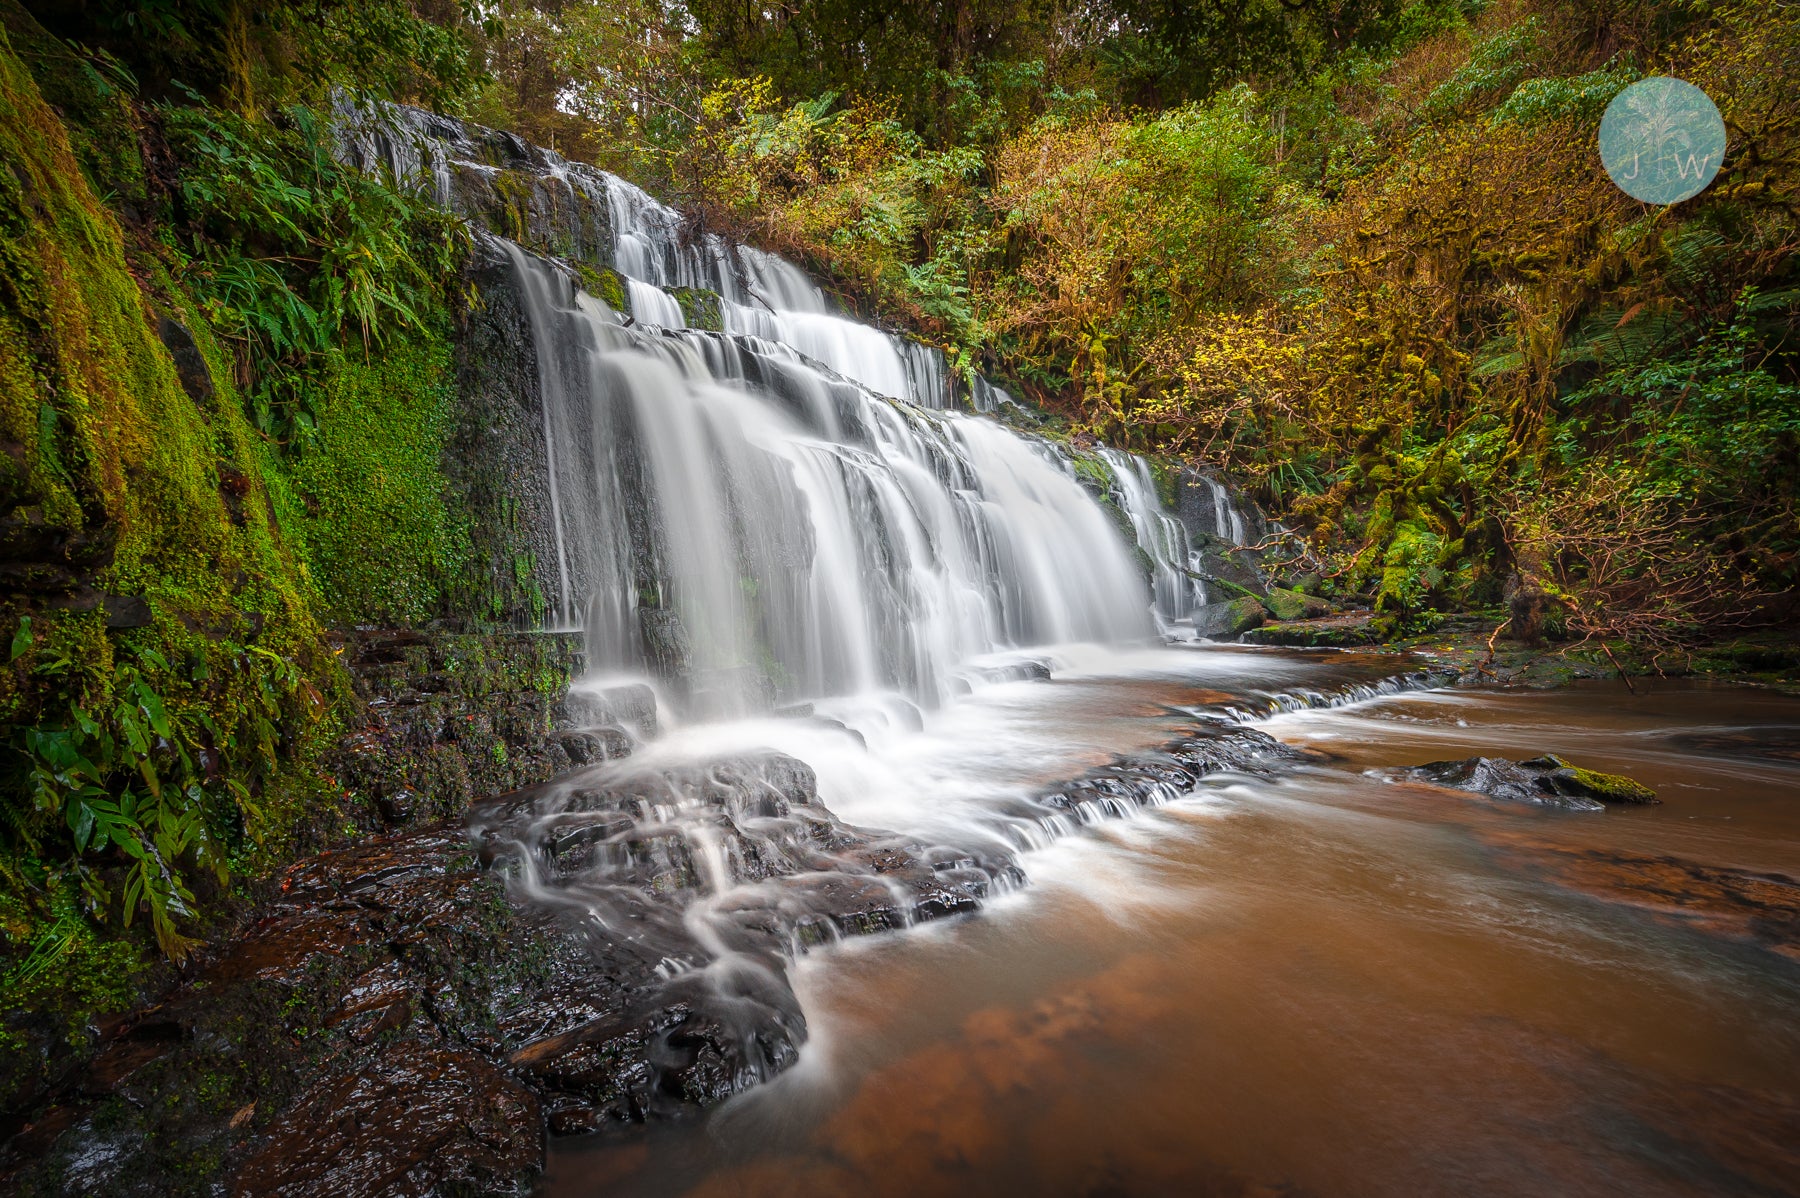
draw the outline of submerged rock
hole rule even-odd
[[[1574,848],[1515,827],[1483,834],[1514,865],[1561,885],[1599,898],[1637,908],[1666,923],[1751,944],[1800,964],[1800,880],[1783,874],[1765,873],[1708,864],[1678,857],[1599,848]]]
[[[1552,754],[1520,762],[1499,758],[1475,757],[1459,760],[1431,762],[1404,771],[1409,777],[1443,786],[1484,794],[1492,798],[1585,811],[1602,811],[1606,803],[1659,804],[1654,791],[1627,777],[1577,767]]]

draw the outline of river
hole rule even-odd
[[[1545,691],[1432,689],[1277,715],[1258,725],[1310,757],[1269,777],[1218,774],[1176,801],[1062,836],[1021,856],[1028,883],[972,916],[811,951],[795,970],[810,1037],[793,1069],[698,1121],[554,1143],[544,1195],[1080,1194],[1774,1194],[1800,1189],[1800,961],[1793,924],[1761,938],[1683,862],[1757,874],[1800,875],[1800,700],[1745,688],[1639,680]],[[1175,646],[1122,654],[1067,651],[1051,680],[993,685],[864,750],[770,721],[739,728],[807,758],[819,772],[821,799],[847,819],[917,829],[966,819],[1036,785],[1161,741],[1190,714],[1264,705],[1274,693],[1345,687],[1404,665],[1380,656]],[[1522,758],[1548,751],[1644,781],[1663,804],[1578,814],[1395,780],[1392,767],[1479,754]]]

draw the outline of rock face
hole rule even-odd
[[[357,810],[372,826],[397,829],[440,820],[464,811],[478,798],[540,782],[578,765],[628,753],[632,737],[614,721],[566,697],[567,687],[582,672],[584,658],[581,635],[518,633],[467,634],[433,630],[356,630],[343,635],[340,648],[361,707],[358,724],[347,731],[326,759],[342,788],[358,796]]]
[[[523,629],[540,627],[556,596],[556,555],[541,383],[530,325],[515,270],[490,241],[477,241],[464,273],[476,300],[463,316],[454,343],[458,400],[453,424],[442,459],[443,472],[467,517],[474,556],[466,586],[470,593],[461,605],[466,619]]]
[[[1552,754],[1521,762],[1483,757],[1427,763],[1404,772],[1415,779],[1508,801],[1532,803],[1581,811],[1602,811],[1607,803],[1658,804],[1654,792],[1629,778],[1576,767]]]
[[[1212,598],[1261,597],[1267,589],[1257,552],[1245,547],[1256,544],[1268,533],[1268,519],[1250,498],[1234,490],[1228,480],[1185,468],[1176,478],[1173,511],[1187,531],[1196,556],[1195,569],[1208,583]]]

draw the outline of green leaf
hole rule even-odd
[[[77,852],[86,852],[96,824],[96,813],[79,795],[70,795],[66,809],[66,819],[75,839]]]

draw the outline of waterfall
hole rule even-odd
[[[625,312],[582,290],[573,275],[503,237],[482,234],[515,275],[538,363],[555,562],[541,565],[554,624],[586,628],[595,671],[660,677],[696,711],[731,712],[824,697],[888,691],[932,707],[966,685],[970,664],[997,652],[1059,643],[1140,641],[1206,602],[1185,528],[1162,508],[1145,461],[1106,450],[1115,483],[1109,500],[1124,513],[1150,578],[1112,518],[1082,487],[1063,448],[952,408],[957,386],[941,351],[844,316],[806,274],[780,257],[695,229],[678,213],[624,180],[507,135],[398,106],[358,107],[340,100],[339,153],[366,169],[386,171],[482,226],[496,210],[562,255],[612,266],[622,278]],[[1012,404],[1005,392],[975,376],[968,401],[981,414]],[[687,293],[707,292],[707,329],[690,327]]]
[[[960,665],[995,651],[1042,644],[1143,639],[1151,633],[1150,600],[1125,544],[1052,447],[976,417],[931,411],[883,397],[778,343],[755,336],[630,324],[549,263],[499,240],[516,273],[533,333],[542,387],[556,547],[555,618],[588,628],[594,668],[681,678],[704,710],[742,710],[776,702],[892,689],[931,706],[953,694]]]
[[[1200,570],[1201,562],[1185,526],[1162,507],[1148,463],[1143,458],[1104,448],[1099,453],[1111,469],[1120,506],[1130,520],[1138,546],[1151,562],[1151,582],[1157,614],[1167,623],[1189,619],[1195,608],[1207,604],[1209,599]]]
[[[1200,476],[1210,493],[1215,524],[1214,533],[1218,539],[1232,545],[1244,545],[1246,541],[1246,522],[1241,512],[1232,500],[1228,489],[1222,481],[1209,476]]]
[[[689,1024],[722,1045],[739,1089],[791,1062],[801,1014],[783,978],[781,955],[821,938],[964,912],[1025,879],[1016,857],[1092,821],[1171,800],[1216,770],[1253,771],[1274,743],[1221,717],[1161,743],[1134,770],[1096,769],[1047,794],[1040,773],[1089,764],[1088,725],[1113,719],[1111,695],[1067,724],[1040,727],[1016,710],[1084,694],[1082,685],[994,687],[957,704],[975,686],[1082,673],[1080,662],[1180,653],[1149,642],[1206,601],[1188,528],[1162,508],[1148,462],[1106,449],[1101,462],[989,418],[1014,402],[984,379],[967,379],[970,412],[956,410],[957,384],[940,351],[849,318],[793,263],[697,229],[635,186],[507,136],[397,108],[366,129],[339,133],[344,157],[421,189],[474,224],[488,311],[472,328],[501,334],[505,366],[493,373],[519,460],[534,461],[539,429],[515,427],[520,412],[541,423],[543,478],[532,481],[533,563],[553,625],[586,630],[591,677],[571,688],[570,706],[632,751],[487,803],[470,825],[489,860],[506,860],[512,894],[578,915],[610,972],[635,961],[630,1002],[659,1022],[616,1066],[671,1094]],[[551,250],[540,257],[495,228]],[[589,289],[595,266],[619,275]]]

